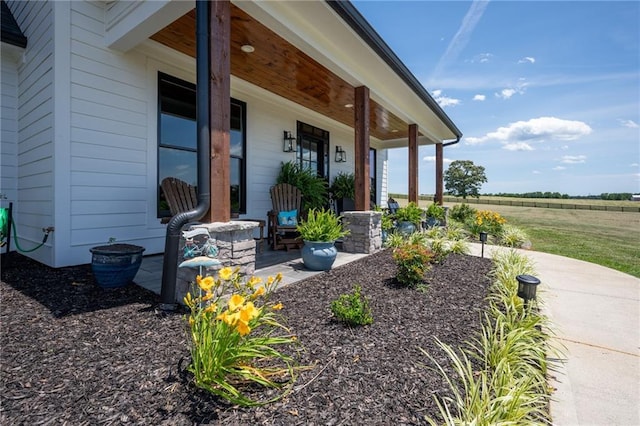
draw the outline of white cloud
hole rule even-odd
[[[566,155],[562,157],[561,162],[567,164],[576,164],[585,163],[587,158],[585,155],[581,155],[575,156]]]
[[[446,96],[442,95],[442,90],[439,89],[432,91],[434,98],[439,105],[443,107],[450,106],[454,106],[460,104],[460,100]]]
[[[486,96],[481,94],[476,94],[473,98],[474,101],[484,101],[486,98]]]
[[[630,164],[630,167],[638,167],[639,165],[639,163],[634,163]]]
[[[583,136],[590,134],[593,130],[586,123],[579,121],[565,120],[554,117],[540,117],[525,121],[511,122],[508,126],[502,127],[481,137],[465,137],[465,143],[472,145],[495,141],[505,144],[527,141],[561,140],[565,141],[578,139]]]
[[[527,62],[532,64],[536,61],[534,57],[523,57],[517,62],[520,63],[527,63]]]
[[[554,167],[553,170],[558,171],[566,170],[566,167],[562,166],[556,166],[558,167]]]
[[[639,128],[640,126],[632,120],[626,120],[620,119],[618,120],[624,127],[633,128]]]
[[[508,143],[503,146],[503,150],[504,149],[511,151],[532,151],[534,150],[530,145],[525,142],[518,142],[514,143]]]
[[[541,172],[537,170],[535,170],[531,173],[536,174],[541,174]]]
[[[435,162],[436,158],[435,156],[425,156],[424,158],[423,156],[423,161],[430,162]],[[443,159],[443,163],[448,164],[446,163],[450,163],[453,161],[452,159],[444,158]]]
[[[499,93],[495,93],[495,96],[504,99],[508,99],[512,97],[513,95],[517,93],[518,92],[514,89],[504,89]]]

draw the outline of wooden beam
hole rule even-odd
[[[418,128],[417,124],[410,124],[408,130],[409,135],[408,164],[408,198],[409,202],[418,203]]]
[[[435,197],[434,202],[440,205],[444,204],[443,203],[443,144],[438,142],[435,146],[436,167],[435,172]]]
[[[210,62],[209,67],[210,79],[209,83],[211,148],[210,169],[211,189],[210,210],[203,220],[207,222],[230,222],[231,214],[230,187],[230,23],[230,0],[219,1],[209,2],[210,12],[209,35]]]
[[[364,211],[369,210],[370,202],[369,157],[370,145],[370,110],[369,88],[365,86],[361,86],[354,89],[355,94],[354,113],[355,146],[354,153],[355,175],[355,198],[354,202],[356,211]]]

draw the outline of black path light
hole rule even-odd
[[[479,233],[479,237],[482,244],[482,248],[481,253],[482,258],[484,258],[484,246],[487,241],[488,233],[483,231]]]
[[[538,278],[531,275],[517,275],[516,278],[518,282],[518,291],[517,295],[524,300],[525,306],[531,300],[536,300],[536,295],[537,287],[540,283],[540,280]]]

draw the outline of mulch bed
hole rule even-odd
[[[448,360],[434,338],[457,347],[477,334],[488,286],[490,260],[454,254],[428,272],[425,281],[428,285],[426,293],[399,287],[394,279],[396,268],[388,250],[282,288],[274,295],[285,304],[284,315],[305,350],[299,354],[299,364],[314,367],[300,373],[293,392],[280,401],[262,407],[236,408],[194,387],[185,368],[189,358],[183,315],[158,312],[158,296],[134,285],[106,292],[95,285],[89,266],[50,269],[18,254],[3,255],[0,316],[0,424],[69,424],[78,425],[119,424],[187,425],[194,424],[277,424],[281,425],[378,424],[425,424],[425,416],[439,418],[433,396],[449,394],[446,385],[420,347],[445,364]],[[371,301],[374,324],[352,329],[333,319],[328,305],[342,293],[351,292],[357,283]]]

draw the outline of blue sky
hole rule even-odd
[[[488,180],[482,187],[483,193],[548,191],[579,195],[599,194],[605,192],[640,192],[640,2],[598,1],[501,1],[479,2],[457,1],[353,1],[359,10],[444,109],[464,134],[460,143],[444,149],[445,167],[450,160],[468,160],[485,167]],[[407,149],[390,150],[389,191],[403,193],[407,191]],[[434,147],[420,147],[419,193],[434,193]]]

